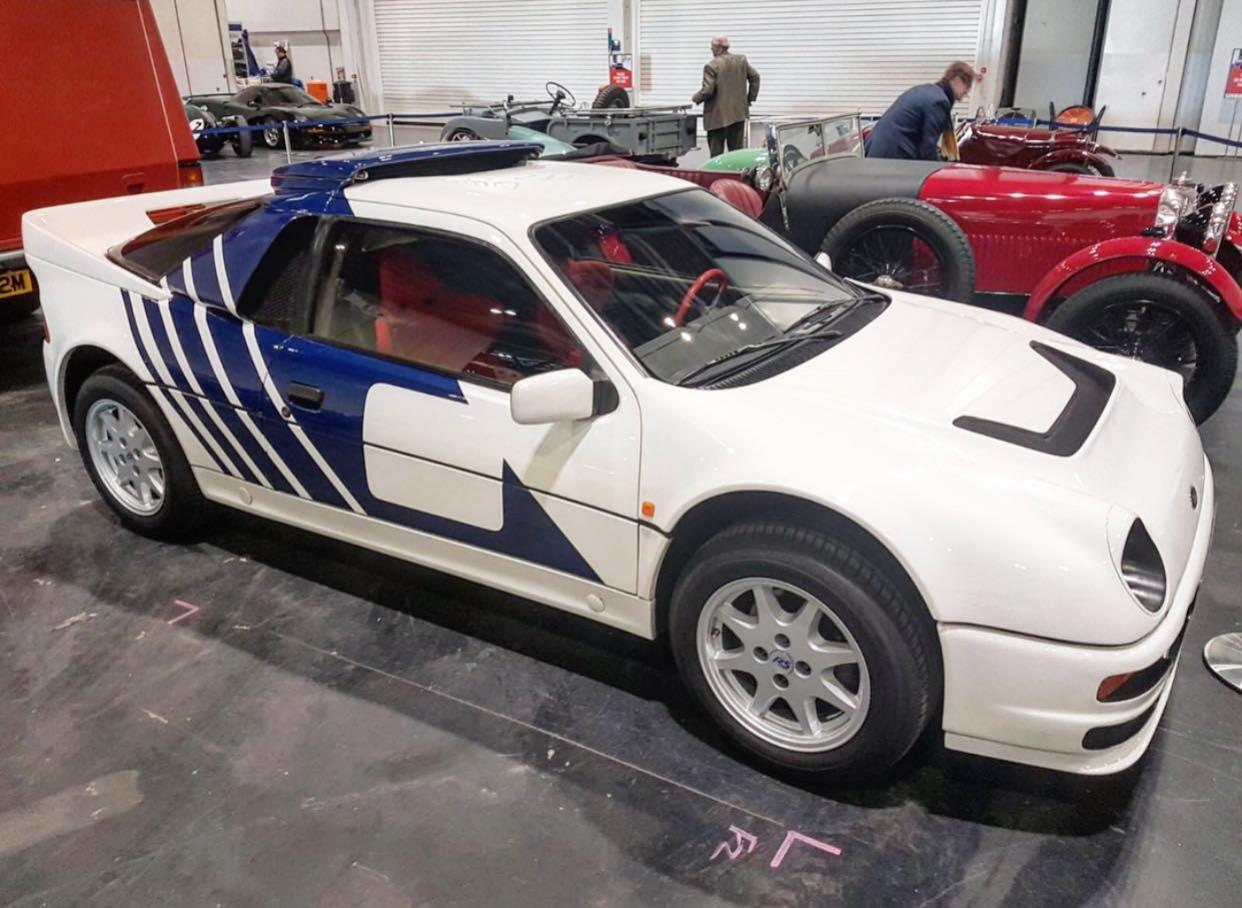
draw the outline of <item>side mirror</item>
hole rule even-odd
[[[522,425],[534,425],[575,421],[590,418],[598,413],[596,383],[579,369],[569,368],[525,377],[512,386],[510,399],[511,415],[515,422]]]
[[[825,252],[820,251],[813,259],[826,270],[831,272],[832,268],[830,256]]]

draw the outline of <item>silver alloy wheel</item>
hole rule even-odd
[[[861,649],[840,618],[819,599],[786,582],[763,578],[746,578],[724,585],[709,598],[700,615],[697,631],[697,648],[701,666],[715,696],[735,720],[765,742],[790,751],[816,753],[831,750],[849,741],[864,724],[870,704],[869,673]]]
[[[101,398],[92,404],[85,418],[85,431],[88,450],[97,473],[111,496],[129,511],[142,516],[154,515],[163,506],[165,491],[164,472],[158,450],[147,429],[127,407],[113,399]]]
[[[279,148],[283,141],[283,130],[275,126],[264,128],[263,133],[265,144],[270,148]]]

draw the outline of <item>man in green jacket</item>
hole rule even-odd
[[[760,83],[760,75],[748,62],[744,55],[729,54],[729,39],[725,36],[714,36],[711,42],[712,59],[704,66],[702,88],[691,98],[694,104],[703,104],[703,125],[707,132],[710,153],[713,157],[722,153],[726,144],[729,150],[746,147],[745,125],[751,104],[757,99]]]

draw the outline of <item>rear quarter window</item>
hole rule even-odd
[[[179,266],[184,260],[208,247],[214,239],[257,210],[262,203],[261,199],[248,199],[206,207],[162,223],[108,251],[108,258],[123,267],[149,280],[155,282]]]

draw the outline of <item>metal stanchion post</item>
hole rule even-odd
[[[287,161],[288,163],[292,163],[291,150],[291,143],[290,132],[287,119],[286,121],[282,121],[282,128]]]
[[[388,129],[390,142],[390,147],[395,147],[395,137],[394,118],[391,112],[387,114]]]
[[[1169,179],[1170,183],[1176,176],[1179,162],[1184,131],[1184,127],[1178,125],[1175,137],[1175,141],[1171,163]]]

